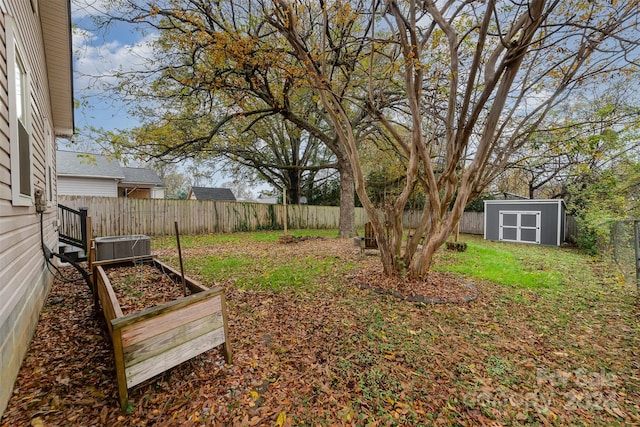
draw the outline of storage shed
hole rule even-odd
[[[485,200],[484,205],[484,238],[488,240],[559,246],[564,241],[566,222],[566,206],[563,200],[559,199],[544,200],[540,199],[524,199],[522,200]]]

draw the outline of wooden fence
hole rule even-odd
[[[464,212],[459,222],[459,233],[483,235],[484,233],[484,212]],[[422,213],[421,211],[405,211],[403,218],[403,224],[405,228],[415,228],[418,221]]]
[[[178,221],[181,233],[188,234],[221,233],[262,230],[283,230],[283,206],[255,203],[188,200],[144,199],[77,196],[59,196],[59,203],[73,209],[86,208],[92,220],[93,236],[112,236],[136,234],[156,235],[170,235],[175,232],[174,221]],[[288,227],[292,229],[337,229],[339,225],[339,207],[299,205],[287,205]],[[483,234],[483,213],[466,212],[460,222],[460,233]],[[356,227],[362,228],[368,219],[363,208],[355,208],[355,219]],[[410,227],[412,222],[418,219],[419,212],[406,212],[404,220],[405,226]]]
[[[565,241],[570,242],[575,242],[578,236],[579,231],[577,222],[575,218],[571,216],[567,216],[566,218],[565,237]]]
[[[174,221],[178,222],[182,234],[227,233],[241,231],[272,230],[283,230],[283,206],[255,203],[188,200],[145,199],[75,196],[58,196],[59,203],[76,210],[85,206],[92,221],[93,236],[112,236],[136,234],[143,234],[152,236],[163,235],[170,235],[175,232]],[[337,229],[339,225],[339,207],[299,205],[287,205],[288,227],[292,229]],[[484,214],[480,212],[465,212],[460,221],[460,233],[482,235],[484,231]],[[418,211],[409,211],[404,214],[403,222],[406,228],[414,228],[420,214]],[[368,218],[363,208],[355,208],[355,226],[362,229]],[[575,219],[567,217],[567,237],[577,235]]]
[[[151,199],[73,196],[58,196],[58,203],[75,209],[86,207],[92,220],[93,236],[111,236],[141,234],[153,236],[175,234],[174,222],[178,221],[180,232],[186,234],[224,233],[261,230],[283,230],[283,206],[255,203],[188,200]],[[337,229],[339,225],[339,207],[299,205],[287,205],[287,226],[292,229]],[[363,227],[366,220],[366,214],[363,208],[355,208],[355,222],[357,227]]]

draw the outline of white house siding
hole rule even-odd
[[[111,178],[106,179],[78,177],[58,176],[57,185],[58,195],[91,196],[100,197],[117,197],[118,195],[117,181]]]
[[[151,198],[154,199],[164,199],[165,197],[165,189],[163,188],[152,188],[151,191]]]
[[[45,129],[52,115],[52,109],[39,16],[32,9],[32,2],[24,0],[1,0],[0,5],[0,367],[0,416],[4,412],[23,358],[27,350],[38,320],[39,314],[52,282],[52,277],[47,270],[41,248],[39,217],[34,206],[14,206],[12,202],[11,185],[11,164],[8,79],[7,72],[7,25],[6,14],[12,16],[15,24],[13,29],[21,40],[24,50],[21,54],[30,72],[30,89],[29,110],[33,190],[40,189],[47,195],[45,174],[47,159],[47,150],[53,150],[53,139],[45,140]],[[51,248],[55,247],[58,238],[53,224],[57,217],[55,204],[50,205],[44,215],[44,241]],[[50,184],[55,188],[55,176]]]

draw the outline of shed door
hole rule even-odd
[[[504,241],[509,241],[540,244],[540,211],[524,211],[520,212],[514,211],[499,211],[499,240]]]

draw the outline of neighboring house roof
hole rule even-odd
[[[57,176],[74,176],[92,178],[109,178],[117,180],[121,180],[125,179],[125,175],[120,165],[117,160],[111,160],[102,155],[90,154],[65,151],[57,151],[56,155],[57,163]]]
[[[122,170],[124,173],[124,179],[121,184],[144,185],[149,185],[157,187],[165,187],[165,186],[162,180],[154,170],[146,168],[123,167]]]
[[[57,151],[57,176],[111,179],[119,181],[118,184],[123,185],[153,187],[165,187],[162,180],[154,170],[146,168],[121,167],[118,161],[102,155],[64,151]]]
[[[233,193],[230,189],[226,188],[199,187],[192,187],[190,191],[189,198],[193,198],[190,196],[194,196],[198,200],[206,200],[229,201],[237,201]]]
[[[529,200],[529,198],[527,197],[512,193],[506,192],[502,192],[500,193],[496,193],[491,195],[497,200]]]
[[[38,2],[41,24],[43,35],[51,104],[52,104],[52,122],[56,136],[72,137],[74,128],[72,53],[71,21],[70,6],[69,0],[48,0]]]
[[[279,198],[275,196],[260,196],[256,199],[251,201],[255,203],[272,204],[278,204]]]

